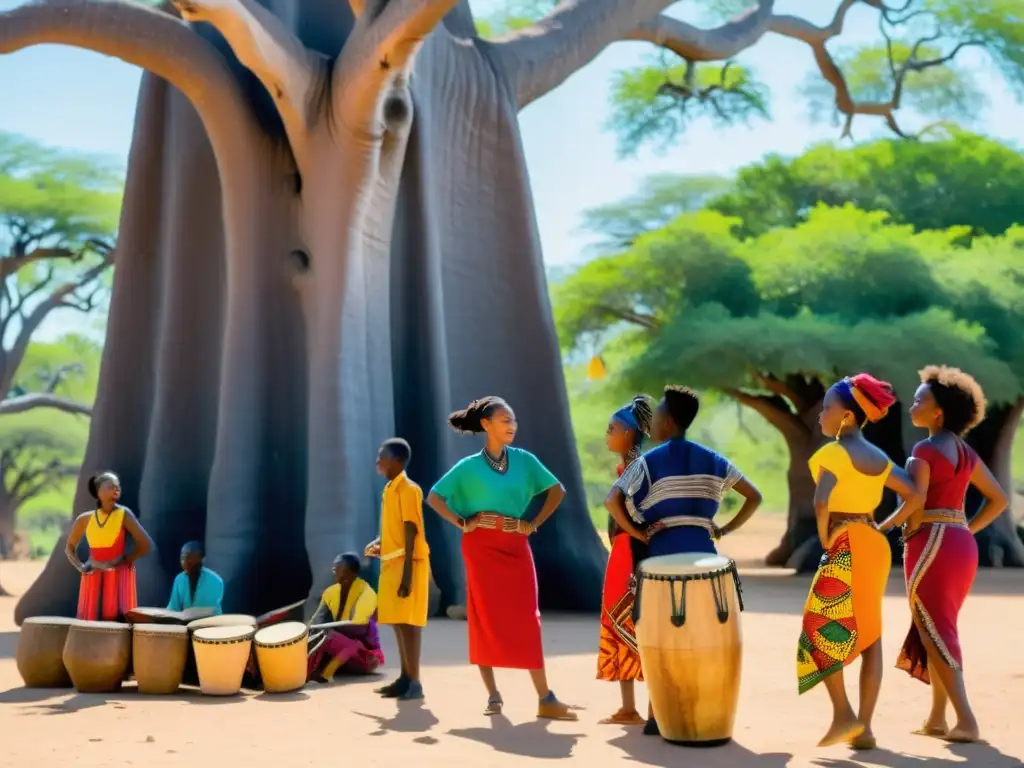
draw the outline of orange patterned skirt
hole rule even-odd
[[[605,577],[601,618],[597,678],[604,681],[644,680],[633,621],[633,612],[635,592],[634,566],[630,535],[620,532],[613,540]]]
[[[83,620],[98,621],[116,621],[123,620],[124,615],[137,607],[135,569],[132,563],[118,565],[109,571],[95,571],[81,575],[79,597],[76,618]]]

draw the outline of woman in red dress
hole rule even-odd
[[[646,545],[620,529],[609,516],[609,538],[611,549],[605,577],[599,638],[598,679],[619,682],[622,700],[622,707],[600,724],[643,725],[646,721],[636,710],[635,681],[642,681],[643,677],[633,621],[633,607],[635,595],[635,567],[646,555]],[[643,440],[649,434],[653,413],[651,401],[647,396],[640,395],[633,398],[632,402],[614,413],[608,425],[606,443],[609,449],[620,456],[621,462],[617,470],[620,476],[628,465],[640,456]]]
[[[993,475],[961,438],[984,417],[985,400],[980,386],[971,376],[955,368],[929,366],[920,372],[921,382],[910,409],[913,425],[929,430],[929,437],[915,445],[907,467],[918,488],[928,489],[924,509],[900,509],[882,525],[883,531],[906,520],[904,527],[904,569],[913,621],[896,666],[932,687],[932,709],[922,728],[914,732],[955,742],[978,741],[979,727],[968,700],[964,684],[962,653],[958,637],[957,618],[975,577],[978,564],[978,550],[974,535],[995,520],[1008,505],[1007,496]],[[965,494],[972,483],[985,499],[969,523],[964,510]],[[948,727],[946,716],[947,703],[951,703],[958,718],[953,728]]]

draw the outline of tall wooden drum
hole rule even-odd
[[[739,694],[742,656],[741,613],[743,607],[740,583],[734,561],[724,557],[700,553],[687,553],[650,558],[640,563],[636,602],[636,635],[652,708],[662,736],[668,741],[689,746],[719,746],[731,740]]]
[[[20,630],[15,657],[17,668],[26,686],[32,688],[70,688],[72,683],[63,661],[63,650],[70,627],[75,620],[62,617],[47,617],[43,616],[26,618]]]
[[[181,684],[189,647],[189,634],[185,625],[141,624],[133,627],[133,666],[139,692],[144,694],[161,695],[169,695],[175,693]]]
[[[83,693],[107,693],[119,690],[129,668],[131,660],[132,641],[131,628],[128,624],[113,622],[98,622],[75,620],[70,627],[62,655],[63,661],[76,690]]]
[[[305,685],[307,674],[308,632],[305,624],[298,622],[285,622],[260,629],[256,632],[254,642],[260,675],[262,679],[264,690],[269,693],[280,693],[298,690]]]
[[[200,689],[204,695],[229,696],[240,692],[243,675],[250,656],[254,628],[250,624],[239,626],[225,626],[203,627],[194,631],[192,635],[192,643],[195,653]]]

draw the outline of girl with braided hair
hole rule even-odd
[[[816,484],[814,503],[819,537],[825,552],[814,578],[804,610],[797,654],[798,691],[801,695],[823,681],[833,706],[833,720],[819,747],[847,742],[853,749],[869,749],[875,746],[871,723],[882,681],[882,602],[892,560],[890,545],[875,523],[874,514],[887,487],[903,498],[907,508],[913,510],[921,503],[922,495],[908,475],[862,435],[863,423],[880,421],[897,400],[889,384],[864,373],[838,381],[826,392],[819,420],[822,432],[833,439],[814,454],[808,463]],[[860,656],[861,662],[859,712],[854,713],[845,690],[842,670]]]
[[[448,416],[451,427],[462,434],[485,434],[484,449],[459,461],[431,490],[426,501],[432,509],[463,532],[461,547],[466,571],[470,663],[478,666],[489,697],[484,714],[499,715],[504,703],[497,688],[494,668],[528,669],[539,697],[538,718],[576,721],[576,714],[556,697],[548,686],[544,662],[536,574],[528,539],[555,511],[566,493],[558,480],[532,453],[512,446],[518,427],[513,409],[502,398],[491,396],[477,400]],[[524,519],[534,498],[544,496],[543,506],[532,520]]]
[[[647,544],[621,530],[609,514],[609,538],[611,550],[605,576],[600,624],[598,663],[598,679],[619,682],[623,706],[616,712],[602,720],[600,724],[643,725],[645,720],[636,709],[634,681],[642,681],[643,677],[633,621],[633,609],[636,585],[635,568],[646,556]],[[606,433],[606,446],[622,460],[617,470],[619,477],[640,455],[644,440],[650,433],[653,411],[651,400],[645,395],[639,395],[612,415]]]
[[[991,472],[962,438],[985,417],[985,396],[976,380],[960,369],[931,365],[920,371],[921,382],[909,411],[914,426],[928,430],[929,437],[915,445],[907,467],[918,487],[927,490],[923,509],[899,508],[882,526],[884,530],[904,523],[904,570],[912,617],[911,625],[896,666],[932,687],[932,707],[926,722],[916,733],[960,743],[979,740],[979,727],[968,700],[964,684],[962,653],[958,637],[957,618],[975,577],[978,565],[978,548],[974,535],[995,520],[1008,505],[1008,497]],[[969,522],[964,507],[966,492],[973,484],[985,499],[977,512]],[[951,702],[958,720],[952,730],[947,726],[946,709]]]

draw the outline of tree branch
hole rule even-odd
[[[376,142],[383,138],[383,122],[382,105],[398,110],[398,102],[408,95],[406,84],[413,58],[425,39],[459,0],[349,0],[357,19],[357,24],[336,62],[333,76],[337,117],[340,122],[353,127],[363,137]],[[406,113],[411,116],[411,103]]]
[[[805,434],[807,430],[806,426],[796,417],[783,399],[777,396],[769,397],[747,393],[735,388],[722,388],[721,391],[738,402],[756,411],[775,427],[785,434],[796,436]]]
[[[201,113],[245,110],[240,93],[223,58],[213,46],[194,33],[188,26],[169,14],[130,0],[35,0],[0,13],[0,55],[42,44],[65,44],[116,57],[128,63],[147,70],[171,83],[185,94]]]
[[[38,303],[28,315],[23,319],[16,338],[10,349],[6,351],[3,360],[3,369],[0,373],[0,392],[6,393],[10,391],[15,376],[24,358],[32,337],[49,314],[56,309],[66,307],[87,311],[91,310],[95,294],[80,301],[75,301],[74,293],[96,280],[112,265],[114,258],[114,251],[110,251],[103,261],[87,270],[76,280],[65,283],[54,289],[46,299]]]
[[[674,50],[685,58],[701,61],[729,58],[753,44],[764,34],[766,21],[770,16],[775,0],[761,0],[749,11],[715,29],[702,30],[658,13],[672,4],[672,0],[634,0],[628,3],[617,0],[567,0],[535,25],[495,41],[492,47],[511,75],[520,109],[548,93],[593,59],[608,45],[619,40],[646,40]]]
[[[0,415],[6,415],[22,413],[39,408],[50,408],[72,414],[91,416],[93,407],[66,398],[51,394],[32,393],[0,401]]]
[[[305,170],[308,160],[305,137],[313,117],[311,93],[318,68],[317,55],[305,47],[274,14],[253,0],[171,0],[188,22],[208,22],[223,35],[238,60],[255,75],[274,100],[301,170]]]

